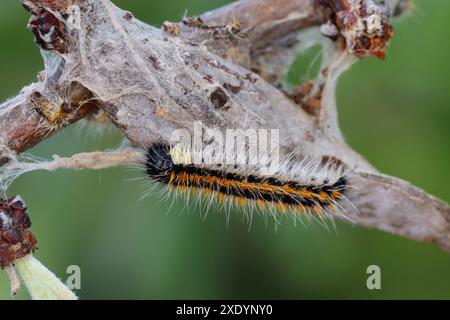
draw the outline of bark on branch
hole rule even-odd
[[[135,147],[145,148],[154,142],[169,141],[174,130],[183,128],[191,132],[193,121],[201,121],[206,126],[222,129],[231,128],[280,128],[281,154],[292,154],[296,157],[312,156],[319,159],[335,159],[348,167],[351,189],[348,196],[359,212],[349,210],[350,218],[360,225],[376,228],[421,241],[433,242],[450,252],[450,209],[448,205],[400,179],[379,174],[371,165],[345,143],[339,131],[334,95],[337,78],[353,62],[368,55],[384,57],[384,49],[393,34],[388,19],[405,8],[406,0],[392,0],[387,8],[370,0],[362,0],[359,7],[349,0],[258,0],[240,1],[195,18],[186,19],[181,24],[167,23],[160,29],[144,24],[113,5],[109,0],[24,0],[24,5],[31,14],[30,27],[42,49],[46,68],[42,81],[24,89],[19,96],[0,105],[0,158],[7,159],[39,142],[52,133],[101,108]],[[254,68],[269,52],[289,50],[307,40],[301,30],[321,25],[321,32],[335,42],[335,50],[326,57],[313,102],[314,109],[301,108],[293,99],[263,79],[267,70]]]
[[[81,97],[85,94],[76,89],[77,93],[72,92],[71,102],[66,105],[61,102],[51,102],[40,93],[45,91],[45,86],[44,82],[37,82],[26,87],[15,97],[7,101],[0,105],[0,167],[10,159],[14,158],[17,153],[20,153],[32,147],[53,134],[96,110],[96,105],[93,103],[88,103],[80,104]],[[63,118],[57,118],[61,113],[68,114]]]

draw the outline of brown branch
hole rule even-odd
[[[15,152],[19,153],[36,144],[44,138],[37,134],[36,129],[39,126],[41,119],[38,115],[30,112],[31,108],[29,103],[27,102],[31,92],[38,90],[42,87],[42,83],[36,83],[24,88],[16,97],[9,100],[0,105],[0,165],[4,164],[6,161],[15,156]]]
[[[221,37],[216,38],[209,42],[208,48],[213,52],[225,58],[231,58],[236,63],[259,70],[260,75],[266,80],[272,80],[274,84],[278,79],[278,74],[266,74],[260,67],[260,61],[266,59],[268,54],[273,62],[274,51],[286,59],[286,54],[298,41],[297,37],[285,40],[279,45],[275,45],[281,39],[303,29],[313,26],[317,26],[326,21],[330,14],[323,5],[327,1],[319,0],[251,0],[249,1],[238,1],[232,4],[204,14],[201,18],[205,26],[225,26],[237,22],[241,25],[242,33],[245,37],[245,41],[230,44]],[[75,111],[63,119],[62,123],[49,123],[46,130],[42,130],[47,120],[29,110],[37,109],[31,106],[30,96],[36,92],[46,92],[46,100],[52,100],[56,89],[61,92],[61,88],[55,88],[55,83],[59,81],[61,70],[46,70],[47,80],[43,82],[26,88],[15,98],[0,105],[0,129],[0,147],[0,164],[4,163],[9,155],[22,152],[38,143],[44,139],[95,110],[97,105],[92,104],[83,104],[83,108],[71,107]],[[72,36],[61,38],[64,34],[64,30],[59,30],[50,45],[45,43],[40,34],[36,19],[30,19],[30,30],[35,34],[37,43],[47,50],[63,54]],[[48,0],[23,0],[24,7],[35,16],[39,16],[39,11],[45,8],[62,12],[78,2],[77,0],[54,1]],[[194,37],[197,42],[204,40],[206,36],[211,38],[209,32],[202,33],[196,32],[192,36],[192,30],[184,27],[181,38],[189,40]],[[41,28],[48,28],[58,20],[50,12],[44,10],[40,17],[44,22]],[[407,8],[408,1],[402,0],[392,8],[398,15]],[[270,48],[269,52],[264,52],[251,56],[251,52],[258,52],[264,48]],[[59,21],[56,28],[64,28],[63,24]],[[336,3],[346,0],[331,0]],[[82,96],[91,94],[85,91]],[[17,122],[19,126],[10,125]],[[279,72],[284,69],[278,68]]]
[[[319,6],[316,0],[252,0],[248,1],[238,1],[228,6],[212,11],[201,16],[206,25],[230,25],[234,23],[239,23],[243,33],[253,51],[263,48],[284,37],[292,33],[312,26],[316,26],[326,21],[326,14]]]
[[[43,82],[38,82],[25,87],[17,96],[7,101],[0,105],[0,166],[16,155],[32,147],[48,137],[90,113],[96,108],[93,104],[89,103],[80,106],[79,102],[81,97],[76,98],[76,94],[72,95],[71,104],[65,108],[70,111],[70,115],[61,119],[53,118],[49,119],[45,118],[51,116],[56,116],[61,113],[60,106],[53,106],[50,101],[43,97],[41,93],[45,87]]]
[[[360,212],[351,216],[357,224],[382,230],[423,242],[436,244],[445,251],[450,252],[450,207],[445,202],[430,195],[420,189],[401,179],[384,175],[361,172],[356,172],[354,178],[355,187],[350,192],[349,197]]]
[[[293,1],[287,0],[266,0],[262,3],[257,1],[240,1],[205,14],[203,18],[206,24],[217,25],[225,25],[234,21],[239,21],[242,25],[246,34],[245,49],[234,47],[234,52],[240,51],[247,52],[248,46],[257,47],[263,43],[269,43],[277,36],[282,36],[319,23],[318,14],[314,9],[313,0],[297,0]],[[46,91],[44,81],[24,88],[18,96],[0,105],[0,166],[16,153],[20,153],[32,147],[53,134],[96,110],[96,106],[92,104],[85,104],[82,109],[78,109],[60,124],[56,125],[50,122],[37,112],[32,112],[35,108],[29,99],[34,93]],[[37,16],[42,7],[63,11],[79,1],[47,1],[43,0],[33,1],[23,0],[24,5],[29,12]],[[217,53],[230,58],[236,57],[228,46],[226,51],[223,39],[219,39],[219,41],[215,41]],[[37,37],[36,42],[48,50],[53,47],[45,44],[39,35],[38,29],[31,18],[30,28]],[[47,11],[44,16],[50,24],[53,18]],[[59,39],[55,38],[54,48],[64,51],[58,44]],[[249,55],[235,59],[242,61],[248,61]],[[50,87],[54,87],[58,79],[51,79]],[[189,33],[186,29],[182,36],[187,38]],[[195,36],[198,42],[202,37],[197,33]],[[50,88],[51,92],[56,88]],[[211,49],[215,47],[212,43]],[[277,30],[275,35],[273,30]],[[49,75],[50,78],[55,76]]]

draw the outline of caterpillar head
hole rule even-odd
[[[164,173],[172,169],[173,165],[172,159],[169,153],[168,146],[163,144],[156,144],[151,146],[146,155],[146,170],[149,176],[154,177],[160,176]]]

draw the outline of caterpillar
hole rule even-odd
[[[172,147],[165,144],[158,143],[153,145],[147,150],[145,165],[146,171],[151,180],[160,182],[165,185],[171,190],[201,193],[207,197],[221,203],[229,201],[241,206],[249,204],[260,209],[269,208],[275,208],[296,213],[310,213],[320,216],[324,214],[328,215],[331,211],[338,213],[340,207],[339,201],[345,199],[344,195],[348,187],[347,179],[343,173],[342,166],[333,167],[328,164],[315,164],[305,161],[295,165],[287,161],[279,166],[280,170],[271,175],[261,175],[256,167],[218,164],[208,164],[207,157],[203,156],[202,164],[193,164],[190,150],[179,146]]]

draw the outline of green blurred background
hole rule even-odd
[[[65,279],[67,265],[80,265],[82,274],[82,289],[76,292],[84,299],[101,298],[295,298],[387,299],[398,298],[450,299],[450,256],[434,246],[415,242],[382,232],[341,223],[337,224],[337,232],[329,231],[317,224],[295,227],[288,220],[274,233],[273,225],[265,226],[263,219],[256,217],[250,230],[239,212],[233,212],[231,222],[227,228],[224,213],[211,211],[203,222],[198,212],[180,214],[185,203],[179,198],[169,211],[171,202],[149,197],[139,201],[145,178],[140,170],[111,169],[101,171],[79,172],[64,170],[52,173],[34,172],[21,176],[9,190],[10,194],[20,193],[28,204],[39,245],[36,256],[60,277]],[[450,201],[449,185],[450,89],[449,75],[450,29],[450,1],[434,0],[416,0],[414,13],[395,23],[395,36],[385,62],[371,59],[359,63],[341,79],[338,90],[338,101],[342,128],[350,144],[383,172],[406,179],[446,201]],[[16,0],[2,1],[0,12],[0,102],[13,95],[24,85],[34,81],[36,74],[42,67],[41,57],[26,26],[28,15]],[[119,132],[112,127],[100,135],[75,125],[32,149],[33,154],[48,157],[55,153],[62,155],[117,146],[121,140]],[[178,21],[186,10],[190,16],[220,6],[228,1],[196,0],[140,1],[116,0],[116,4],[132,11],[139,19],[158,26],[165,20]],[[380,265],[382,273],[382,289],[371,291],[366,288],[366,267],[372,264]],[[0,299],[10,299],[6,275],[0,272]],[[19,297],[28,298],[24,291]]]

